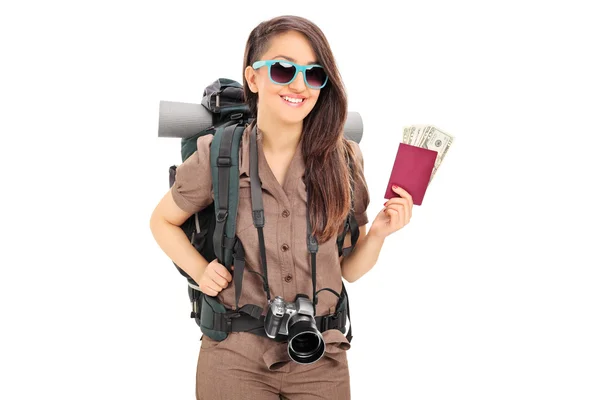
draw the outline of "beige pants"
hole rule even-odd
[[[196,400],[351,400],[348,364],[346,350],[351,347],[343,334],[337,330],[329,330],[322,333],[326,346],[324,355],[317,362],[310,364],[300,364],[293,361],[287,356],[287,342],[276,342],[268,338],[259,336],[246,332],[232,332],[223,342],[215,341],[204,335],[199,353],[196,380]]]

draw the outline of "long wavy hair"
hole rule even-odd
[[[303,121],[301,140],[301,147],[306,169],[304,182],[310,191],[308,210],[313,234],[319,243],[325,242],[337,235],[340,228],[351,208],[351,182],[356,178],[351,176],[347,167],[346,156],[355,160],[355,155],[343,133],[344,124],[347,118],[347,98],[344,86],[328,41],[322,31],[312,22],[302,17],[285,15],[277,17],[261,23],[252,30],[246,44],[243,69],[260,59],[269,47],[270,41],[274,36],[292,30],[302,33],[310,42],[317,57],[317,62],[323,66],[328,77],[328,82],[321,90],[315,106]],[[257,114],[258,94],[252,92],[243,73],[244,100],[248,105],[252,114],[256,118]]]

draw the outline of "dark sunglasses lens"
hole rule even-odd
[[[326,79],[325,69],[321,67],[313,67],[306,70],[306,79],[309,85],[315,87],[321,87],[324,83]]]
[[[270,69],[271,77],[275,82],[284,84],[290,82],[294,75],[297,69],[293,65],[286,63],[282,63],[278,62],[273,64]]]

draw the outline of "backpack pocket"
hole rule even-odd
[[[214,340],[221,341],[227,338],[228,334],[229,333],[220,331],[214,330],[214,320],[215,314],[226,314],[226,308],[214,298],[210,296],[202,295],[201,307],[200,326],[202,333]]]

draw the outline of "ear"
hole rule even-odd
[[[251,66],[247,66],[244,72],[244,75],[247,82],[250,90],[254,93],[258,93],[258,90],[256,82],[256,76],[255,71]]]

